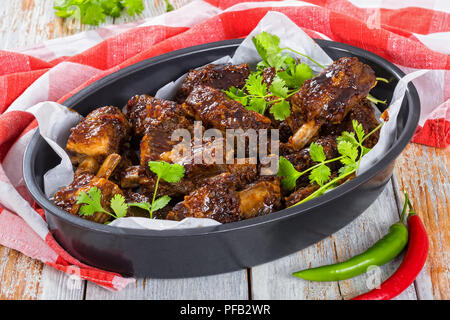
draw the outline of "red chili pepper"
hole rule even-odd
[[[420,218],[412,210],[411,204],[409,203],[410,209],[411,211],[408,217],[409,240],[406,254],[401,264],[395,273],[391,277],[381,284],[380,288],[361,295],[354,298],[351,300],[388,300],[397,296],[410,286],[424,266],[427,257],[429,245],[428,239],[425,228]]]

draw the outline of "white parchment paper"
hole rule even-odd
[[[39,123],[40,133],[62,159],[60,164],[46,173],[44,179],[45,193],[49,198],[59,189],[71,183],[73,179],[73,169],[68,156],[64,150],[65,144],[69,135],[69,129],[77,124],[81,118],[77,113],[63,106],[53,102],[44,102],[35,106],[30,110],[36,117]],[[226,56],[218,60],[210,62],[218,64],[230,62],[234,64],[247,63],[254,66],[261,60],[250,38],[264,31],[277,35],[280,39],[280,47],[289,47],[299,52],[304,53],[324,66],[330,65],[333,61],[308,35],[285,15],[277,12],[268,12],[256,27],[237,49],[233,57]],[[380,159],[390,147],[395,139],[397,118],[406,90],[407,84],[412,80],[424,74],[426,69],[409,74],[401,79],[395,89],[392,101],[388,110],[389,120],[381,129],[380,138],[377,144],[362,160],[357,174],[364,172]],[[141,229],[164,230],[182,228],[193,228],[220,225],[217,221],[205,218],[187,218],[179,222],[175,221],[130,217],[115,220],[108,225],[112,226]],[[186,75],[166,85],[156,92],[155,97],[172,100],[178,88]],[[316,73],[320,72],[321,68],[302,56],[291,54],[296,58],[309,65]]]

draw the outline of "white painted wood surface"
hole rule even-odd
[[[412,197],[415,207],[427,225],[431,242],[429,259],[425,268],[414,284],[398,298],[403,299],[449,299],[448,255],[449,249],[448,229],[449,161],[449,152],[417,145],[409,145],[397,162],[395,177],[372,206],[353,222],[338,232],[313,246],[284,258],[247,270],[207,277],[172,280],[141,279],[117,294],[83,281],[76,283],[68,276],[8,248],[0,247],[0,299],[209,299],[347,299],[367,290],[367,274],[342,282],[314,283],[291,277],[293,271],[307,267],[342,261],[365,250],[387,232],[390,225],[398,220],[400,203],[399,190],[406,189]],[[34,45],[44,40],[69,35],[94,28],[90,26],[81,26],[78,22],[61,20],[53,15],[53,0],[4,1],[0,7],[0,49],[10,49]],[[165,5],[163,0],[147,0],[143,17],[149,17],[164,12]],[[402,256],[380,268],[382,281],[391,275],[399,264]],[[108,19],[105,23],[122,23],[132,21],[128,16],[117,19]],[[176,8],[192,0],[171,0]]]

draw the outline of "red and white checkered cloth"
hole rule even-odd
[[[33,116],[25,111],[34,104],[44,101],[63,101],[84,87],[105,76],[139,61],[180,48],[221,40],[246,37],[268,11],[278,11],[283,13],[306,31],[311,37],[329,39],[353,45],[373,52],[398,65],[407,72],[417,69],[432,69],[417,84],[422,104],[420,126],[412,141],[437,147],[449,146],[450,107],[450,9],[447,0],[379,0],[375,1],[359,0],[344,1],[332,0],[279,1],[197,0],[175,11],[156,17],[124,25],[114,25],[64,38],[47,41],[36,47],[11,51],[0,51],[0,244],[17,250],[69,274],[75,273],[81,277],[113,290],[120,290],[134,280],[88,266],[73,258],[58,245],[49,232],[42,210],[35,205],[24,186],[21,167],[24,150],[37,124]]]

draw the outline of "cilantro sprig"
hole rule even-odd
[[[323,69],[326,68],[310,57],[289,47],[280,48],[280,38],[265,31],[251,38],[258,53],[262,59],[257,65],[257,71],[251,73],[242,89],[232,87],[224,91],[229,98],[239,102],[248,109],[252,110],[264,115],[270,105],[269,111],[276,120],[282,121],[289,117],[291,110],[288,98],[299,91],[305,81],[313,77],[312,69],[307,64],[297,61],[285,51],[289,51],[306,58]],[[262,71],[267,67],[275,69],[276,75],[269,88],[263,80]],[[375,103],[380,103],[384,104],[387,102],[377,99],[368,93],[367,99]],[[376,77],[377,81],[389,82],[386,78]],[[319,170],[324,170],[322,166]]]
[[[299,91],[306,80],[313,77],[312,69],[306,63],[300,63],[284,51],[289,50],[306,57],[320,66],[322,66],[309,57],[289,48],[280,48],[280,39],[275,35],[270,34],[265,31],[252,38],[254,46],[263,60],[257,65],[258,70],[250,74],[246,81],[245,86],[241,89],[234,87],[224,91],[228,97],[243,104],[247,109],[255,111],[261,114],[265,114],[267,109],[270,107],[269,111],[276,120],[284,120],[291,115],[290,105],[288,98]],[[262,70],[267,67],[274,68],[276,74],[269,87],[264,81]]]
[[[290,115],[290,104],[286,99],[296,92],[298,91],[298,89],[290,90],[286,85],[285,81],[276,76],[268,88],[261,74],[256,72],[250,74],[243,89],[239,89],[232,87],[228,90],[225,91],[228,97],[239,102],[245,106],[248,110],[252,110],[261,114],[264,114],[270,105],[271,107],[269,112],[278,120],[283,120]]]
[[[151,171],[157,175],[157,179],[151,204],[147,202],[131,203],[126,203],[125,197],[120,194],[116,194],[111,198],[110,207],[114,212],[111,212],[102,207],[101,200],[101,190],[96,187],[91,187],[88,192],[82,191],[77,197],[77,203],[82,205],[79,210],[79,214],[85,216],[91,216],[96,212],[102,212],[108,214],[116,219],[121,218],[126,216],[129,207],[138,207],[149,212],[150,218],[153,218],[153,212],[162,209],[169,203],[171,199],[169,196],[165,195],[155,200],[160,179],[170,183],[175,183],[180,181],[184,176],[185,171],[183,166],[178,164],[171,164],[164,161],[150,161],[148,164]]]
[[[160,179],[170,183],[176,183],[180,181],[184,177],[185,171],[183,166],[179,164],[171,164],[167,162],[163,161],[149,161],[148,164],[151,171],[157,175],[157,179],[151,205],[148,210],[152,219],[153,210],[154,211],[158,210],[164,207],[170,202],[171,198],[166,195],[156,199],[157,190],[159,185]]]
[[[76,204],[82,204],[79,210],[79,214],[85,216],[92,216],[94,213],[99,212],[105,213],[117,219],[117,218],[126,217],[127,209],[120,203],[126,199],[120,194],[116,194],[111,200],[110,206],[113,211],[113,213],[104,209],[101,203],[101,196],[102,198],[101,190],[96,187],[91,187],[87,192],[83,191],[78,195]]]
[[[357,172],[362,158],[366,154],[371,150],[363,146],[364,141],[375,132],[380,129],[383,123],[380,123],[376,128],[366,135],[361,124],[353,119],[352,125],[355,132],[343,132],[337,139],[338,144],[337,147],[340,156],[327,160],[322,146],[315,143],[310,144],[309,152],[312,160],[318,163],[317,164],[299,173],[290,162],[285,158],[281,156],[279,162],[279,169],[277,175],[282,178],[282,186],[288,190],[291,190],[295,188],[298,178],[309,172],[309,179],[312,184],[316,184],[320,187],[309,196],[294,205],[295,206],[315,198],[321,195],[327,191],[337,186],[340,181]],[[331,178],[331,169],[325,164],[336,161],[339,161],[344,165],[339,169],[337,177]]]
[[[282,52],[288,50],[304,57],[316,64],[322,68],[325,67],[319,63],[308,56],[293,49],[288,47],[282,48],[280,46],[280,39],[276,35],[270,34],[264,31],[256,36],[257,37],[252,37],[252,41],[259,55],[261,56],[262,60],[258,65],[259,68],[270,67],[274,67],[278,71],[287,68],[295,63],[295,59],[289,55]]]
[[[54,6],[55,14],[60,17],[65,18],[73,18],[80,21],[84,24],[97,25],[101,22],[105,21],[106,16],[118,17],[123,13],[124,9],[128,15],[132,16],[141,14],[144,10],[144,5],[143,0],[54,0]]]

